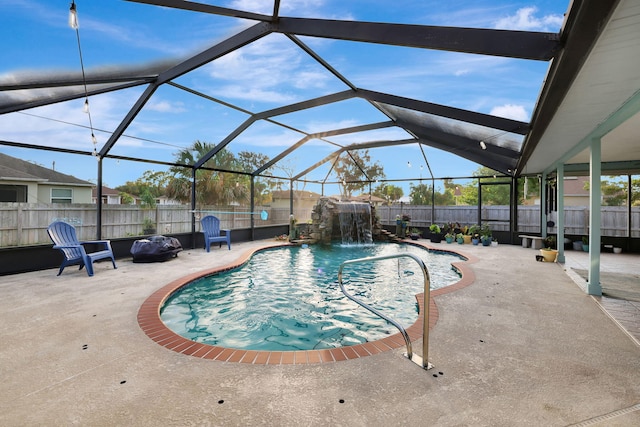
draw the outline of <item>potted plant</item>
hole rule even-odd
[[[540,249],[540,252],[543,257],[545,262],[554,262],[556,261],[557,253],[558,253],[557,249],[551,248],[552,247],[548,247]]]
[[[544,240],[545,247],[553,249],[557,249],[557,245],[556,236],[554,235],[548,235]]]
[[[589,240],[588,236],[583,236],[582,239],[582,248],[584,252],[589,252]]]
[[[421,234],[420,230],[416,228],[411,228],[410,232],[410,236],[412,240],[418,240]]]
[[[456,236],[456,240],[458,244],[464,244],[464,234],[462,233],[458,233]]]
[[[450,231],[445,234],[445,239],[447,243],[451,243],[453,242],[455,238],[455,233],[452,231]]]
[[[403,216],[397,215],[396,218],[396,235],[401,238],[405,238],[406,236],[408,226],[411,219],[409,215],[405,214],[401,215]]]
[[[155,234],[156,232],[156,227],[154,222],[150,217],[146,217],[143,221],[143,233],[144,235],[148,235]]]
[[[462,232],[464,240],[464,244],[470,244],[472,239],[471,229],[472,228],[468,226],[464,226],[462,229]]]
[[[497,247],[498,246],[498,242],[497,238],[493,237],[491,242],[491,246],[493,247]]]
[[[442,239],[442,234],[440,226],[436,224],[431,224],[429,228],[431,234],[430,237],[430,241],[433,243],[440,243]]]
[[[471,243],[474,245],[478,245],[480,241],[480,226],[476,225],[472,225],[469,229],[469,233],[471,237]]]
[[[483,246],[488,246],[491,244],[492,238],[492,232],[488,224],[484,224],[481,228],[480,233],[480,239],[481,241]]]

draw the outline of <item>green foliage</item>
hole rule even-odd
[[[416,185],[410,183],[410,195],[409,193],[410,200],[410,204],[415,205],[431,205],[431,195],[432,191],[430,187],[426,184],[421,183]]]
[[[437,191],[433,195],[433,186],[421,182],[418,184],[410,184],[410,203],[413,205],[432,205],[432,197],[437,205],[441,206],[454,205],[455,203],[455,198],[454,193],[456,185],[449,179],[444,179],[444,190],[441,192]]]
[[[162,171],[153,171],[149,170],[144,172],[142,176],[135,181],[128,181],[123,185],[116,187],[120,194],[124,204],[133,204],[135,201],[134,197],[139,197],[143,205],[147,207],[155,207],[155,199],[165,194],[166,186],[170,178],[170,173]]]
[[[125,192],[121,192],[123,191],[119,192],[119,195],[121,199],[121,203],[123,204],[130,205],[135,203],[135,198],[131,195]]]
[[[250,178],[246,175],[224,172],[242,170],[242,168],[251,168],[254,162],[265,160],[259,156],[243,155],[239,161],[232,152],[222,149],[205,163],[204,168],[196,170],[196,203],[202,205],[222,205],[234,202],[247,204],[249,200]],[[167,185],[166,193],[169,197],[185,203],[191,200],[192,178],[192,169],[175,166],[170,169],[172,175]],[[184,149],[176,154],[175,163],[192,165],[217,147],[213,144],[199,141],[195,141],[191,146]]]
[[[383,183],[374,188],[371,195],[384,199],[387,203],[393,203],[399,201],[403,197],[404,193],[402,188],[397,186]]]
[[[484,223],[480,228],[480,236],[484,238],[487,237],[487,238],[491,238],[492,235],[492,231],[490,227],[487,223]]]
[[[143,188],[141,193],[140,196],[141,202],[141,206],[144,208],[152,208],[156,207],[156,199],[149,188]]]
[[[431,224],[429,228],[431,233],[437,234],[441,233],[441,229],[439,225],[435,224]]]
[[[374,181],[385,177],[383,166],[377,162],[372,163],[368,150],[354,150],[347,152],[340,156],[334,165],[334,171],[339,179],[344,196],[349,197],[356,191],[363,191],[368,183],[367,181]]]
[[[470,226],[468,230],[468,232],[471,236],[475,237],[479,237],[480,236],[481,228],[479,225],[475,224],[471,226]]]

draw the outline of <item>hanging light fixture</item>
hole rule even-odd
[[[70,27],[76,31],[79,27],[77,12],[76,6],[74,1],[73,0],[70,6],[68,22]]]
[[[479,143],[481,148],[484,150],[486,150],[487,147],[484,141],[480,141]]]
[[[81,46],[80,40],[77,8],[74,0],[72,0],[69,11],[69,15],[68,22],[70,27],[75,30],[76,34],[80,63],[81,67],[85,98],[83,106],[83,111],[88,115],[89,121],[89,126],[91,134],[91,141],[93,146],[92,155],[96,157],[98,156],[97,147],[98,142],[95,136],[89,104],[88,93]]]

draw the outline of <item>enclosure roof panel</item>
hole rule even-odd
[[[314,153],[291,174],[300,177],[349,150],[375,149],[383,147],[433,147],[509,175],[542,170],[558,159],[564,149],[587,135],[586,119],[603,121],[638,90],[636,26],[623,24],[640,16],[634,1],[602,2],[587,0],[571,2],[560,31],[512,29],[503,20],[476,22],[467,15],[474,2],[463,2],[446,16],[433,14],[424,4],[390,6],[383,2],[361,5],[328,0],[314,8],[292,0],[214,4],[175,0],[133,0],[108,5],[79,3],[80,14],[87,10],[86,25],[76,31],[77,41],[67,33],[64,43],[92,60],[83,70],[63,71],[46,66],[30,71],[4,66],[0,73],[0,115],[51,105],[68,106],[70,100],[97,97],[92,116],[115,118],[112,94],[137,86],[125,103],[119,101],[119,117],[99,155],[109,159],[128,138],[155,138],[170,131],[170,120],[158,120],[154,114],[168,112],[188,118],[183,112],[202,108],[203,102],[217,105],[210,112],[211,126],[203,126],[214,149],[204,155],[192,166],[201,167],[225,148],[236,152],[259,147],[261,137],[249,133],[264,128],[264,140],[274,142],[268,162],[251,172],[258,176],[297,151]],[[154,40],[136,40],[129,35],[128,43],[121,43],[131,21],[129,12],[147,13]],[[592,85],[603,77],[601,63],[609,63],[623,71],[602,90]],[[162,37],[161,19],[173,19],[177,28],[168,32],[180,41],[176,44]],[[152,156],[130,143],[127,159],[146,161]],[[120,54],[99,55],[110,42],[116,51],[123,44]],[[322,151],[309,150],[308,141],[322,140]],[[401,138],[383,134],[384,128],[400,130]],[[227,111],[233,111],[233,124],[215,125],[224,122]],[[579,93],[594,93],[582,107]],[[467,83],[474,96],[458,95]],[[6,145],[21,146],[21,141],[3,141]],[[28,142],[23,146],[38,149],[39,143]],[[415,69],[407,69],[415,59],[421,62]],[[179,29],[192,28],[191,38]],[[176,146],[186,146],[189,141],[181,140]],[[118,55],[118,66],[109,61]],[[60,63],[73,64],[68,57]],[[557,144],[554,135],[563,135]],[[333,118],[323,112],[333,110]],[[508,87],[512,95],[501,92]],[[62,31],[50,31],[52,37]]]

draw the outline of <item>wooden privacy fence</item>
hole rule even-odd
[[[62,220],[75,226],[80,240],[93,240],[96,236],[96,206],[92,204],[50,204],[0,203],[0,247],[8,247],[51,243],[45,230],[52,221]],[[151,209],[145,209],[135,205],[102,205],[102,238],[111,239],[143,235],[143,227],[147,217],[155,228],[155,234],[187,233],[191,231],[192,210],[188,205],[160,205]],[[464,226],[477,223],[477,206],[436,206],[435,211],[435,222],[431,217],[431,206],[394,205],[378,207],[376,211],[383,225],[394,225],[396,215],[408,214],[411,218],[411,227],[426,228],[433,223],[441,225],[450,222],[458,222]],[[245,229],[251,226],[251,215],[246,207],[238,206],[202,207],[196,214],[196,231],[200,231],[199,217],[211,213],[221,218],[221,227],[231,229]],[[627,236],[627,207],[602,207],[602,235],[607,236]],[[565,234],[587,235],[589,213],[587,207],[565,207]],[[289,224],[289,208],[254,207],[254,223],[256,227]],[[539,232],[539,206],[518,206],[518,232]],[[487,218],[492,229],[496,231],[508,231],[509,206],[488,206],[483,208],[483,218]],[[631,237],[640,237],[640,208],[633,207]],[[311,208],[294,208],[294,215],[299,224],[308,222],[311,217]],[[259,215],[262,210],[268,211],[268,218],[265,222]],[[555,221],[555,214],[549,218]],[[554,228],[548,232],[556,233]]]
[[[396,216],[405,214],[411,216],[410,227],[427,228],[432,224],[442,225],[453,222],[463,225],[470,225],[478,223],[478,208],[474,206],[435,206],[435,222],[432,218],[432,211],[431,206],[400,205],[377,207],[377,212],[383,225],[395,225]],[[601,211],[601,232],[603,236],[622,237],[640,237],[640,207],[632,207],[631,214],[631,229],[627,235],[627,207],[621,206],[602,206]],[[582,206],[567,206],[565,210],[565,235],[588,235],[589,208]],[[518,206],[518,232],[540,233],[540,206]],[[483,208],[482,216],[494,231],[509,231],[509,206],[487,206]],[[550,215],[548,219],[557,223],[557,216],[555,212]],[[557,234],[557,227],[548,228],[549,233]]]
[[[52,243],[45,230],[50,224],[59,219],[75,226],[79,240],[94,240],[97,234],[96,230],[97,216],[95,204],[41,204],[19,203],[0,203],[0,247],[20,246]],[[147,218],[155,228],[154,234],[191,233],[192,212],[190,206],[182,205],[159,205],[155,208],[145,209],[135,205],[102,205],[102,238],[109,239],[144,235],[143,230]],[[221,218],[221,227],[227,229],[238,229],[249,228],[251,223],[251,215],[246,207],[236,206],[208,206],[195,213],[196,223],[196,231],[200,231],[200,218],[210,213]],[[289,208],[256,207],[254,218],[256,227],[270,225],[289,224]],[[311,217],[311,209],[300,209],[295,211],[296,218],[304,220]],[[262,210],[268,211],[268,220],[262,220],[259,215]]]

